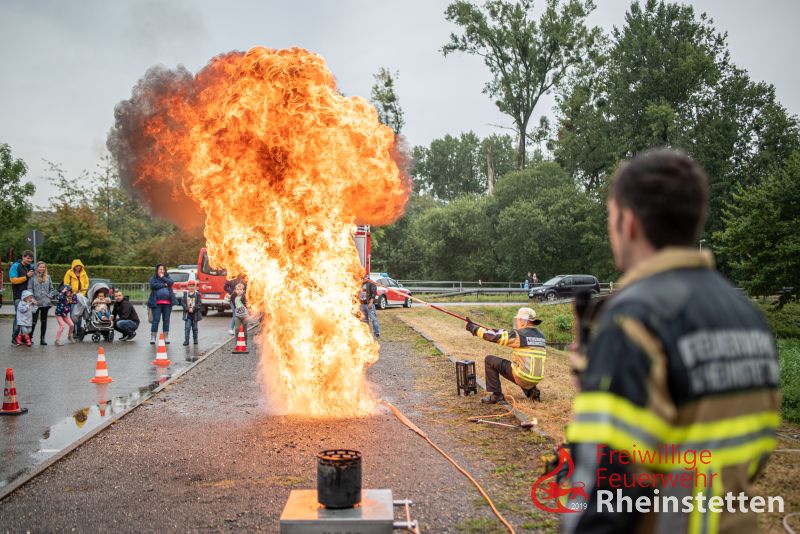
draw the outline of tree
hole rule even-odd
[[[469,194],[478,195],[486,193],[488,189],[487,153],[491,149],[494,175],[500,177],[513,169],[514,148],[512,139],[506,135],[493,135],[482,140],[471,131],[455,137],[448,134],[443,138],[433,140],[429,147],[415,146],[412,153],[414,163],[412,175],[415,188],[419,193],[428,194],[439,200],[450,201],[460,196]]]
[[[30,182],[21,182],[27,171],[27,167],[22,159],[13,159],[10,146],[6,144],[0,144],[0,233],[0,243],[4,246],[9,246],[14,236],[14,230],[22,226],[30,216],[32,209],[31,198],[35,191],[35,186]]]
[[[753,295],[764,295],[781,294],[780,304],[800,295],[800,226],[800,151],[795,151],[781,169],[775,171],[758,184],[738,187],[724,213],[725,229],[714,236],[720,245],[721,251],[728,256],[735,279]],[[783,288],[794,288],[788,292],[783,292]]]
[[[517,169],[524,169],[526,164],[526,142],[529,120],[541,97],[562,81],[591,51],[600,29],[588,29],[584,24],[587,16],[595,7],[591,0],[547,0],[544,12],[538,20],[532,18],[534,0],[489,0],[481,8],[466,0],[457,0],[449,5],[445,11],[446,19],[462,28],[463,34],[451,33],[449,42],[441,49],[445,55],[458,51],[482,57],[492,76],[483,91],[495,100],[499,110],[512,118],[518,134]]]
[[[403,114],[395,88],[396,81],[399,75],[397,71],[393,73],[385,68],[381,67],[377,74],[373,75],[375,82],[371,89],[371,101],[376,107],[378,111],[379,119],[382,123],[392,128],[396,135],[400,135],[402,129],[405,123]]]
[[[624,27],[613,30],[608,46],[592,61],[579,70],[559,95],[559,118],[558,135],[551,145],[557,161],[586,187],[602,197],[605,180],[619,161],[651,147],[664,146],[684,149],[702,164],[710,177],[711,207],[707,229],[710,235],[722,229],[722,209],[736,185],[759,180],[786,159],[800,144],[797,123],[775,99],[774,88],[768,84],[752,82],[746,72],[731,64],[725,34],[719,34],[706,14],[696,15],[692,7],[649,0],[644,5],[634,2],[626,14]]]

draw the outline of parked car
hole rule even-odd
[[[176,298],[181,298],[186,292],[188,282],[191,280],[197,281],[197,271],[195,267],[190,269],[170,269],[167,273],[174,282],[173,288]]]
[[[389,305],[401,305],[407,308],[411,306],[411,299],[409,298],[411,291],[405,288],[393,279],[388,277],[386,273],[370,273],[370,279],[378,284],[377,291],[376,307],[382,310],[386,309]]]
[[[550,301],[562,298],[569,298],[574,297],[577,292],[584,290],[589,290],[593,295],[600,294],[600,287],[598,279],[591,275],[559,275],[531,289],[528,295],[530,299],[536,299],[540,301]]]

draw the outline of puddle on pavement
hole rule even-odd
[[[108,384],[96,384],[96,404],[77,410],[70,416],[53,425],[44,431],[40,440],[38,450],[30,455],[32,462],[24,469],[12,474],[7,478],[0,481],[0,488],[7,485],[26,473],[29,469],[47,460],[108,420],[112,419],[128,409],[141,403],[157,388],[169,379],[172,375],[168,369],[156,368],[156,380],[146,386],[141,387],[129,394],[108,399]]]

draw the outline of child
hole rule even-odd
[[[231,303],[234,310],[234,316],[236,320],[235,325],[235,330],[237,337],[240,328],[244,328],[245,343],[247,340],[247,324],[249,316],[249,311],[247,307],[247,303],[245,293],[245,285],[241,282],[236,284],[234,292],[232,296]]]
[[[17,308],[16,319],[19,332],[16,339],[18,345],[22,345],[23,341],[29,348],[32,344],[30,335],[32,330],[33,320],[33,315],[39,307],[34,299],[32,291],[24,290],[21,295],[21,300]]]
[[[183,310],[183,319],[185,323],[185,337],[183,345],[186,346],[189,344],[189,334],[191,329],[193,336],[193,344],[198,345],[198,323],[202,318],[202,302],[200,293],[196,291],[196,282],[190,279],[187,284],[187,292],[179,300]]]
[[[110,322],[111,313],[108,307],[111,301],[108,297],[105,289],[99,289],[96,294],[95,298],[92,302],[92,307],[96,317],[99,321]]]
[[[66,325],[69,326],[68,335],[68,340],[70,343],[74,342],[73,336],[74,324],[71,318],[71,310],[73,305],[78,303],[70,285],[64,285],[59,292],[57,298],[56,303],[55,316],[59,326],[56,336],[55,345],[62,346],[63,344],[60,339],[60,337]]]

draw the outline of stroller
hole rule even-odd
[[[98,291],[104,288],[107,296],[111,297],[111,291],[108,285],[104,283],[96,283],[89,288],[86,296],[79,294],[77,296],[78,306],[74,306],[72,316],[76,326],[76,339],[80,341],[87,335],[91,335],[93,342],[98,343],[102,337],[107,343],[113,341],[114,335],[114,330],[113,323],[109,320],[102,320],[97,317],[92,307],[92,304]]]

